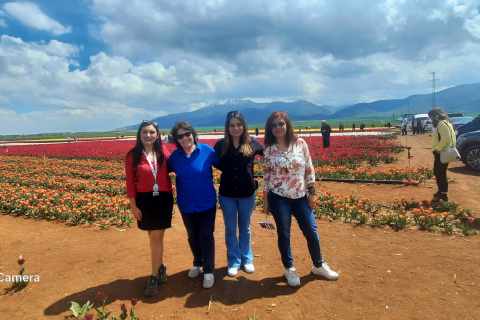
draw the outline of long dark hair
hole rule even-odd
[[[137,137],[135,146],[126,154],[128,155],[132,154],[134,160],[133,165],[135,169],[140,163],[142,155],[144,148],[143,144],[141,140],[141,132],[144,127],[151,125],[154,127],[157,133],[157,138],[153,144],[153,150],[156,154],[157,160],[157,166],[159,167],[163,164],[165,157],[163,152],[162,143],[160,137],[160,132],[158,127],[156,123],[149,121],[145,121],[141,123],[141,124],[137,132]]]
[[[434,107],[428,112],[428,116],[432,119],[432,124],[435,128],[439,122],[443,120],[444,120],[451,123],[451,121],[447,114],[439,107]]]
[[[291,142],[296,142],[298,139],[297,135],[294,132],[293,127],[291,121],[289,117],[285,112],[281,111],[274,111],[268,118],[265,125],[265,129],[264,144],[267,146],[271,146],[277,141],[272,131],[272,124],[274,119],[278,117],[282,118],[286,122],[286,127],[285,144],[288,148]]]
[[[182,147],[177,138],[177,131],[180,129],[191,132],[196,146],[198,139],[198,134],[194,128],[189,122],[185,121],[177,121],[170,131],[170,133],[177,148],[178,149],[182,149]]]
[[[226,119],[225,126],[225,134],[222,148],[221,157],[222,157],[228,152],[234,152],[233,138],[230,133],[229,130],[231,119],[238,119],[243,128],[243,132],[240,138],[240,152],[246,156],[250,156],[252,154],[252,150],[250,145],[252,140],[248,134],[248,126],[242,114],[237,112],[229,112]]]

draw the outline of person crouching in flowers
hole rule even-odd
[[[167,281],[167,271],[163,259],[164,246],[163,242],[165,230],[171,227],[173,200],[171,180],[168,174],[166,161],[169,154],[168,150],[162,145],[157,124],[150,121],[143,121],[138,130],[136,144],[127,154],[125,161],[127,196],[130,201],[131,208],[139,229],[147,231],[150,239],[152,273],[148,277],[147,289],[144,295],[151,296],[158,294],[158,283],[163,283]]]
[[[256,155],[262,155],[264,148],[262,144],[248,134],[248,127],[242,114],[238,111],[232,111],[227,114],[225,126],[225,137],[216,142],[214,149],[219,157],[222,172],[219,190],[219,200],[223,214],[225,226],[225,240],[227,248],[228,276],[235,277],[239,268],[243,265],[245,272],[254,273],[253,256],[251,246],[251,237],[250,226],[253,210],[255,206],[255,182],[253,178],[253,163]],[[237,222],[239,235],[237,236]]]
[[[338,279],[338,274],[330,269],[327,263],[323,261],[315,217],[313,210],[316,198],[315,183],[315,174],[307,144],[304,140],[295,135],[290,119],[287,114],[281,111],[276,111],[271,114],[267,120],[265,127],[265,133],[264,170],[263,174],[264,182],[263,188],[265,192],[264,203],[264,213],[273,215],[277,227],[278,245],[285,270],[284,274],[290,286],[300,286],[300,281],[293,263],[290,240],[290,235],[292,216],[296,219],[307,241],[308,249],[313,262],[312,273],[322,276],[329,280],[334,280]]]
[[[220,168],[219,159],[213,148],[208,145],[197,142],[198,135],[194,128],[188,122],[178,121],[170,131],[177,148],[167,160],[168,170],[176,173],[177,202],[188,236],[188,241],[194,258],[193,267],[187,275],[191,278],[196,278],[203,269],[204,277],[203,288],[211,288],[214,283],[215,257],[215,247],[214,234],[217,197],[213,182],[212,166]]]

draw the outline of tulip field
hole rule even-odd
[[[103,227],[129,225],[133,220],[126,195],[124,166],[123,158],[136,141],[128,140],[111,140],[70,143],[25,145],[12,145],[0,151],[0,211],[10,213],[70,222],[76,224],[93,224]],[[306,138],[318,178],[366,179],[381,180],[411,180],[420,182],[433,178],[432,170],[424,166],[401,168],[393,165],[404,148],[392,135],[379,136],[331,136],[332,147],[324,150],[321,137]],[[330,191],[321,190],[315,210],[317,217],[359,223],[370,223],[377,226],[388,225],[402,228],[414,223],[421,229],[429,229],[439,227],[450,233],[455,226],[469,233],[469,210],[462,209],[455,203],[446,203],[434,206],[430,203],[419,203],[414,200],[396,200],[391,204],[385,206],[370,199],[356,199],[352,196],[332,195]],[[261,159],[256,159],[254,169],[256,175],[261,175],[263,171]],[[263,191],[256,194],[256,205],[263,205]],[[376,170],[376,164],[393,164],[388,170]],[[220,171],[214,170],[214,183],[218,186],[220,179]],[[202,139],[198,141],[213,146],[217,139]],[[175,150],[175,145],[167,143],[167,148],[171,151]],[[175,177],[172,173],[172,180],[175,184]],[[263,139],[257,139],[263,143]]]

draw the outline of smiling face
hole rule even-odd
[[[282,117],[275,117],[272,123],[272,132],[276,139],[277,138],[284,138],[286,134],[287,129],[285,121]],[[276,126],[276,128],[274,124],[278,125]]]
[[[185,133],[190,132],[182,128],[179,128],[176,133],[178,141],[183,149],[190,149],[194,143],[194,139],[193,134],[190,134],[190,136],[184,135]],[[182,139],[179,139],[178,137],[179,135],[183,135]]]
[[[141,131],[141,140],[144,146],[146,146],[153,145],[153,144],[156,140],[158,136],[158,134],[154,126],[152,125],[148,125],[144,127],[143,127]]]
[[[243,133],[243,126],[239,119],[233,118],[230,121],[229,128],[229,132],[232,137],[241,137]]]

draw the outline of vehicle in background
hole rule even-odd
[[[455,133],[457,137],[465,133],[480,130],[480,115],[479,115],[471,121],[455,129]]]
[[[466,124],[474,120],[474,118],[472,117],[452,117],[454,118],[450,118],[452,126],[454,130],[465,124]]]
[[[461,157],[462,162],[471,170],[480,172],[480,130],[471,132],[465,133],[461,135],[457,138],[456,147]]]
[[[455,113],[447,113],[447,115],[449,118],[464,117],[464,114],[459,112]]]

